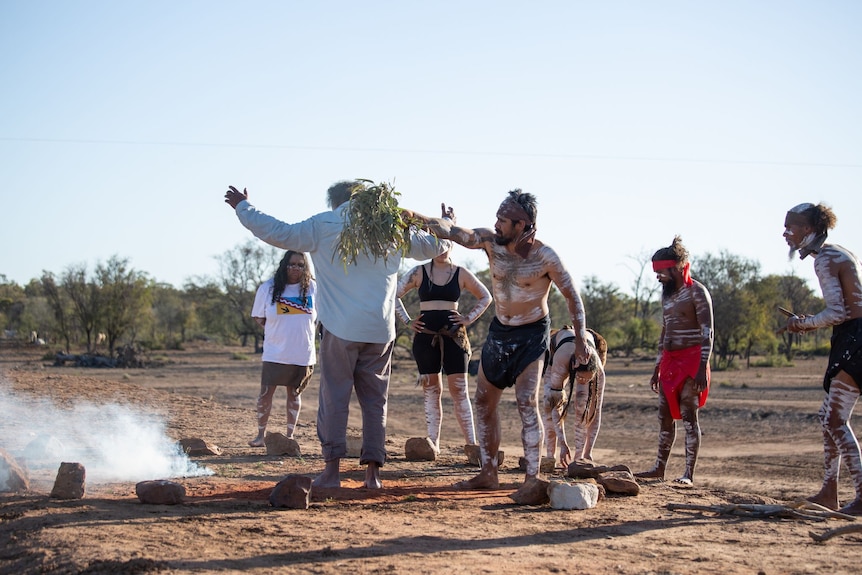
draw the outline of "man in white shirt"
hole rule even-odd
[[[371,489],[382,488],[379,471],[385,460],[385,431],[392,350],[395,337],[395,294],[402,253],[394,251],[385,258],[373,258],[359,253],[355,262],[346,266],[337,255],[338,239],[344,225],[346,208],[351,195],[363,183],[355,181],[339,181],[327,190],[327,201],[332,210],[317,214],[302,222],[291,224],[281,221],[258,210],[248,202],[248,194],[230,186],[225,195],[225,202],[234,208],[241,223],[260,239],[279,248],[310,253],[318,283],[318,317],[324,331],[320,347],[320,384],[317,428],[325,463],[324,472],[314,480],[313,486],[324,488],[340,487],[339,460],[347,455],[346,435],[350,398],[354,388],[362,411],[363,437],[360,464],[367,465],[364,486]],[[419,260],[432,258],[446,251],[450,244],[422,231],[412,233],[410,248],[405,256]]]

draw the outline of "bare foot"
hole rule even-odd
[[[464,490],[499,489],[499,481],[497,476],[487,473],[481,472],[471,479],[458,482],[453,485],[453,489]]]
[[[638,478],[653,479],[659,479],[663,480],[665,475],[664,469],[660,469],[656,467],[648,471],[640,472],[634,474],[634,476]]]
[[[248,442],[248,445],[252,447],[264,447],[265,445],[264,439],[261,437],[256,437]]]
[[[313,480],[312,485],[313,487],[324,488],[337,488],[341,487],[339,466],[340,460],[336,458],[335,460],[327,461],[323,472],[318,477]]]
[[[815,503],[833,511],[838,510],[839,504],[837,494],[828,494],[822,491],[810,497],[805,500]]]
[[[528,477],[523,484],[519,487],[517,491],[508,496],[517,503],[523,505],[540,505],[548,502],[549,497],[547,493],[549,482],[535,477]]]
[[[341,488],[340,478],[337,477],[334,479],[326,476],[326,473],[323,473],[313,480],[312,485],[313,487],[324,488]]]
[[[842,513],[849,515],[858,516],[862,516],[862,499],[857,498],[853,501],[839,510]]]
[[[382,483],[379,476],[379,465],[373,463],[369,463],[366,469],[364,487],[368,489],[382,489]]]

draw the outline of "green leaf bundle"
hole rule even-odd
[[[390,255],[400,252],[403,256],[409,252],[412,232],[418,227],[417,222],[406,219],[398,203],[399,192],[395,191],[393,186],[386,182],[376,183],[370,180],[358,179],[344,214],[344,224],[338,243],[336,252],[345,267],[356,262],[356,257],[361,253],[375,260],[382,257],[386,261]]]

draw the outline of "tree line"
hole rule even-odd
[[[253,239],[218,256],[218,274],[191,278],[180,288],[153,280],[147,273],[130,267],[128,259],[115,256],[89,270],[85,264],[72,264],[60,272],[45,271],[22,287],[0,274],[0,321],[5,339],[23,339],[34,333],[53,349],[85,349],[89,354],[103,349],[112,356],[119,345],[134,344],[150,350],[178,348],[190,340],[208,339],[262,349],[263,331],[249,316],[257,287],[272,275],[283,252]],[[822,330],[803,335],[778,332],[787,320],[776,310],[780,306],[806,315],[823,309],[823,302],[802,279],[794,275],[760,275],[760,263],[725,252],[692,258],[692,275],[706,286],[712,295],[715,319],[714,368],[719,369],[759,356],[789,360],[798,352],[828,354],[829,334]],[[612,354],[629,357],[654,355],[661,326],[660,286],[652,273],[650,256],[635,257],[629,294],[618,286],[590,275],[584,278],[579,290],[586,309],[588,326],[605,336]],[[467,331],[475,351],[482,347],[494,311],[494,303]],[[549,302],[552,328],[563,327],[569,319],[564,299],[553,287]],[[399,325],[396,344],[409,350],[412,334],[407,326]],[[403,300],[411,315],[418,313],[418,295],[414,289]],[[474,303],[472,294],[464,293],[458,307],[467,311]],[[490,288],[489,270],[471,270]]]

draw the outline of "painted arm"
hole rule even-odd
[[[415,288],[418,288],[417,277],[421,279],[421,274],[420,267],[418,266],[413,268],[410,272],[402,276],[399,281],[397,286],[395,308],[396,314],[403,323],[410,325],[411,319],[401,299],[405,295]]]
[[[451,207],[447,208],[444,203],[442,207],[445,217],[438,218],[427,216],[414,212],[405,210],[407,217],[411,216],[420,221],[429,232],[439,238],[449,239],[469,249],[483,249],[485,243],[494,240],[494,231],[486,228],[473,229],[461,227],[455,224],[454,211]]]
[[[566,302],[574,332],[576,336],[575,353],[577,360],[581,363],[587,363],[589,359],[589,350],[586,343],[587,339],[585,328],[586,328],[585,309],[579,293],[575,287],[570,275],[554,251],[547,246],[543,246],[551,255],[549,259],[548,274],[550,278],[560,291]]]
[[[471,272],[465,268],[461,267],[459,276],[461,281],[461,288],[466,290],[476,297],[477,301],[476,305],[465,316],[458,313],[453,313],[450,317],[452,321],[461,325],[467,326],[475,322],[488,308],[492,300],[491,294],[487,287],[479,281],[477,277]]]
[[[788,319],[788,330],[795,333],[839,324],[846,320],[847,315],[843,288],[841,283],[840,274],[841,269],[840,252],[825,251],[815,259],[814,268],[820,284],[826,308],[815,315],[803,317],[792,317]]]
[[[664,349],[666,332],[666,322],[663,313],[662,320],[662,327],[658,343],[658,350],[655,365],[654,372],[650,380],[650,386],[653,392],[658,393],[659,389],[660,365]]]
[[[707,369],[709,360],[712,352],[714,336],[713,327],[714,323],[712,302],[710,294],[702,284],[695,283],[693,297],[695,308],[696,317],[701,330],[702,339],[701,342],[701,358],[699,370],[695,378],[697,392],[702,391],[707,388],[708,383],[707,376]]]

